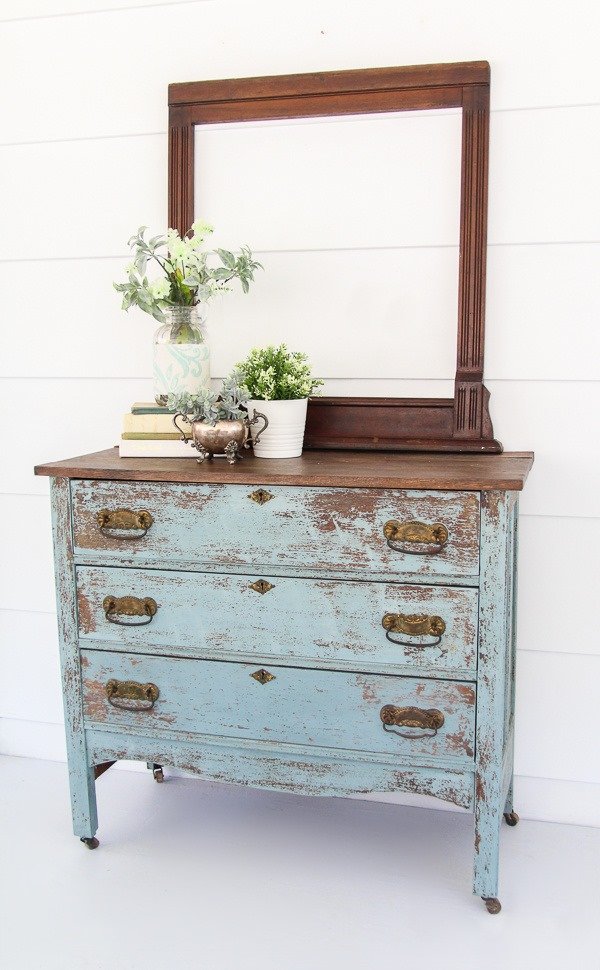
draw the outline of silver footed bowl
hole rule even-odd
[[[232,465],[242,456],[242,450],[250,446],[250,426],[259,422],[262,418],[263,426],[255,436],[254,441],[258,441],[268,424],[267,418],[261,413],[254,411],[251,419],[221,420],[212,425],[202,420],[190,420],[182,413],[176,414],[173,419],[173,423],[181,435],[184,442],[189,442],[198,452],[198,462],[219,455],[225,456]],[[177,423],[177,418],[182,418],[191,428],[191,436]]]

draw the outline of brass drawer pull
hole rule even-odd
[[[142,683],[130,681],[121,681],[111,678],[106,684],[105,689],[108,702],[114,707],[121,710],[140,712],[151,710],[159,696],[159,689],[154,683]],[[127,703],[131,701],[137,703]]]
[[[421,648],[433,647],[439,645],[447,625],[441,617],[422,614],[413,614],[409,615],[398,613],[386,613],[382,619],[382,625],[386,632],[386,637],[390,642],[400,645]],[[427,642],[419,642],[393,637],[391,633],[399,633],[409,637],[424,636],[434,637],[434,639]]]
[[[113,510],[103,509],[97,513],[96,518],[102,534],[111,538],[129,540],[141,538],[146,535],[154,520],[150,512],[146,510],[134,511],[127,509],[119,509]],[[127,534],[132,532],[136,534]]]
[[[414,707],[399,707],[392,705],[385,705],[380,712],[380,716],[384,730],[408,739],[414,739],[426,737],[434,737],[443,725],[445,720],[442,712],[436,709],[422,709]],[[396,730],[397,727],[404,727],[417,730],[422,733],[408,733]]]
[[[396,520],[390,520],[383,526],[383,533],[390,548],[394,550],[413,555],[431,555],[439,553],[448,541],[449,536],[448,529],[443,524],[437,523],[430,525],[415,521],[406,522],[402,523]],[[425,545],[429,548],[407,548],[407,544]]]
[[[158,609],[156,601],[148,596],[143,599],[132,596],[117,597],[109,595],[102,601],[106,619],[112,623],[124,626],[137,626],[148,625],[152,620]],[[135,616],[145,617],[141,620],[123,620],[118,617],[137,617]]]

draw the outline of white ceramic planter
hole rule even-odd
[[[302,453],[308,398],[294,400],[279,400],[275,401],[249,400],[247,404],[250,418],[255,410],[265,415],[268,420],[268,427],[260,433],[260,441],[254,448],[254,455],[263,458],[288,458],[300,456]],[[261,424],[250,426],[253,440]]]

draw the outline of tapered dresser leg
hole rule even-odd
[[[500,911],[500,905],[497,899],[498,883],[500,826],[502,817],[500,810],[499,792],[494,800],[493,786],[486,786],[486,782],[480,776],[476,776],[476,789],[481,797],[477,797],[475,812],[475,834],[474,877],[473,892],[483,899],[489,912],[496,913]],[[487,801],[486,794],[491,797],[491,805]]]
[[[98,828],[98,824],[94,768],[73,764],[73,758],[69,753],[69,776],[73,825],[74,834],[79,837],[82,841],[93,838]]]

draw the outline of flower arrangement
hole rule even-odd
[[[162,323],[165,319],[164,310],[169,307],[190,307],[210,300],[215,294],[229,290],[228,283],[237,278],[246,294],[257,270],[263,266],[255,260],[249,247],[243,245],[237,255],[220,247],[213,251],[203,249],[204,242],[213,231],[213,226],[199,220],[193,223],[191,233],[182,238],[176,230],[169,228],[165,235],[158,235],[145,240],[146,227],[142,225],[128,243],[133,255],[133,260],[126,269],[128,279],[127,283],[114,283],[114,289],[123,294],[122,309],[127,310],[134,304]],[[151,260],[160,267],[163,274],[151,282],[145,272]],[[215,257],[220,261],[220,265],[210,264]]]
[[[170,394],[167,400],[167,407],[171,410],[184,415],[187,422],[202,421],[213,426],[220,420],[244,420],[247,416],[245,405],[250,396],[247,389],[243,383],[243,375],[235,368],[230,375],[223,380],[220,394],[207,390],[203,390],[197,394],[193,395],[186,393],[178,395]]]
[[[270,345],[263,349],[253,348],[245,360],[236,365],[236,373],[246,388],[251,399],[268,401],[295,400],[309,397],[323,382],[312,377],[310,364],[305,353],[289,351],[284,343],[277,347]]]

